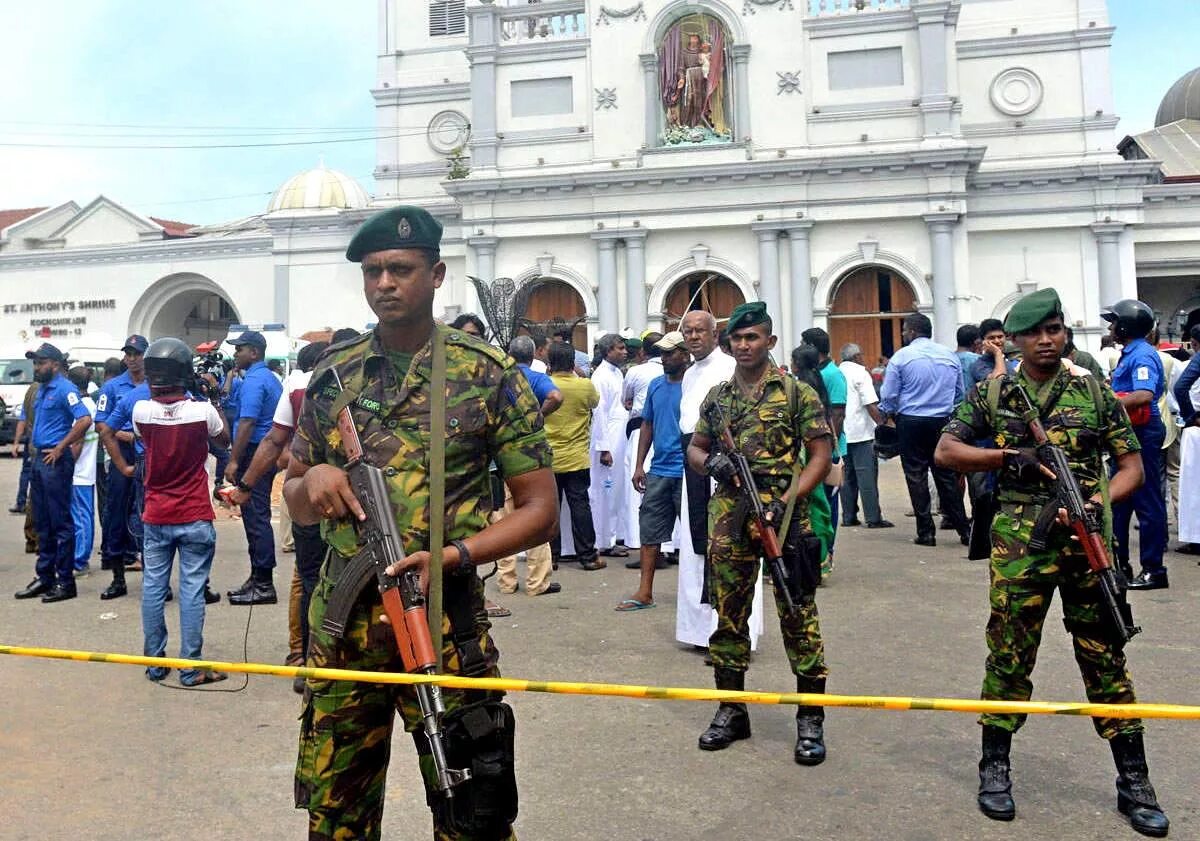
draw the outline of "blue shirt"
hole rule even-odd
[[[965,393],[958,359],[953,352],[925,337],[918,337],[892,357],[887,367],[881,392],[880,411],[889,414],[901,414],[922,417],[948,417]]]
[[[136,386],[127,370],[126,371],[103,384],[97,393],[96,400],[97,411],[94,422],[108,424],[107,418],[116,407],[122,397]],[[132,422],[127,429],[132,429]]]
[[[993,358],[988,355],[979,355],[972,365],[970,375],[970,385],[966,386],[968,391],[970,386],[985,380],[990,376],[994,369],[995,365]],[[1018,368],[1017,360],[1006,360],[1005,365],[1006,369],[1009,374],[1015,374]]]
[[[50,381],[41,385],[35,398],[34,411],[35,418],[31,438],[32,446],[38,449],[49,449],[55,447],[66,437],[76,420],[83,417],[90,417],[90,413],[82,402],[78,389],[62,374],[56,374]]]
[[[840,406],[844,408],[847,402],[847,392],[848,386],[845,376],[832,360],[828,360],[819,370],[828,396],[830,407]],[[846,441],[844,429],[839,432],[834,454],[835,461],[846,455]]]
[[[1165,381],[1162,363],[1155,348],[1142,338],[1137,338],[1126,343],[1121,354],[1120,360],[1113,372],[1111,386],[1114,392],[1123,393],[1141,390],[1153,392],[1153,399],[1150,405],[1151,418],[1161,418],[1158,403],[1164,392]]]
[[[254,430],[251,434],[249,441],[251,445],[257,445],[270,431],[275,410],[282,392],[282,384],[264,363],[260,361],[250,366],[245,372],[239,394],[239,409],[236,415],[239,419],[254,423]]]
[[[1180,418],[1186,423],[1191,423],[1196,413],[1196,408],[1191,400],[1190,393],[1193,386],[1200,377],[1200,354],[1192,358],[1176,382],[1173,391],[1180,408]]]
[[[964,390],[964,394],[977,382],[973,374],[973,368],[975,364],[982,356],[972,351],[956,351],[955,354],[959,361]]]
[[[535,396],[541,405],[552,392],[557,390],[553,383],[548,375],[535,371],[528,365],[522,363],[518,363],[518,367],[525,376],[528,381]]]
[[[134,406],[139,400],[148,400],[152,397],[148,381],[143,382],[126,391],[114,407],[109,410],[105,424],[115,431],[133,431],[132,415]],[[144,452],[144,446],[140,437],[135,437],[134,443],[135,453],[139,455]]]
[[[648,388],[641,416],[644,422],[652,424],[653,453],[649,473],[665,478],[681,478],[683,474],[684,460],[679,422],[682,393],[682,380],[672,383],[667,376],[663,375],[652,380]]]

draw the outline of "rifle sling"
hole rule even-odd
[[[435,322],[432,337],[432,379],[430,389],[430,436],[429,467],[430,489],[429,516],[430,529],[429,546],[430,553],[429,572],[428,615],[433,646],[440,664],[443,647],[443,555],[445,520],[445,495],[446,389],[447,369],[445,341],[440,325]]]

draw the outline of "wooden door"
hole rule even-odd
[[[584,302],[578,293],[566,283],[558,280],[550,280],[542,283],[532,293],[525,316],[530,321],[544,326],[553,319],[559,318],[568,323],[585,315]],[[586,322],[580,321],[574,328],[573,343],[576,348],[588,352]]]
[[[856,343],[862,348],[865,361],[870,368],[883,356],[890,356],[901,347],[900,331],[903,317],[914,311],[915,298],[911,288],[905,281],[886,269],[872,266],[857,270],[848,276],[839,284],[830,310],[829,329],[831,340],[831,356],[840,361],[840,348],[848,343]]]
[[[663,314],[665,331],[676,330],[683,316],[688,311],[707,311],[719,320],[727,319],[734,309],[746,300],[737,285],[727,277],[711,272],[697,272],[686,276],[677,281],[667,296]]]

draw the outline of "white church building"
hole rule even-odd
[[[443,255],[450,269],[438,303],[447,316],[479,307],[469,276],[539,282],[528,315],[535,320],[584,316],[588,334],[674,325],[688,308],[705,307],[721,317],[742,300],[765,300],[786,348],[810,325],[827,326],[835,346],[855,340],[871,359],[899,347],[899,318],[915,309],[930,314],[938,339],[952,346],[957,325],[1003,314],[1021,293],[1052,285],[1059,290],[1081,346],[1097,346],[1102,305],[1140,295],[1159,312],[1167,336],[1199,320],[1200,258],[1200,164],[1195,156],[1165,172],[1152,137],[1126,138],[1119,154],[1108,57],[1115,33],[1101,0],[379,0],[378,69],[373,88],[379,127],[374,196],[337,171],[320,167],[283,184],[262,216],[199,228],[148,218],[105,199],[0,213],[0,336],[13,343],[35,329],[183,336],[194,341],[223,333],[228,322],[284,322],[292,333],[370,322],[357,269],[341,256],[354,227],[374,209],[398,203],[423,204],[445,224]],[[1200,128],[1200,75],[1165,99],[1156,133]]]

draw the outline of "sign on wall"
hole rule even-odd
[[[43,338],[84,335],[88,322],[88,313],[104,310],[116,310],[116,300],[110,298],[2,304],[2,314],[6,316],[20,316],[23,321],[21,333]]]

